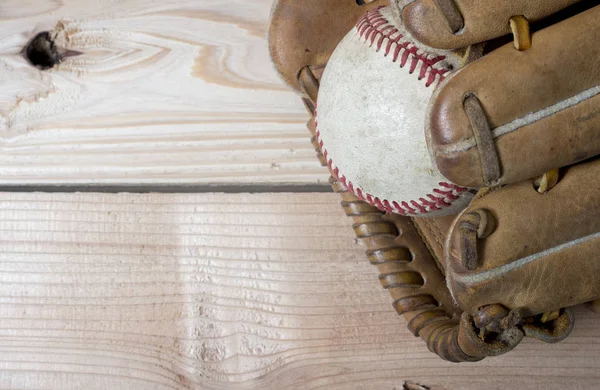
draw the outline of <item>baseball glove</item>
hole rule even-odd
[[[434,166],[445,178],[473,194],[459,212],[451,207],[452,215],[430,216],[418,208],[397,208],[356,191],[333,168],[330,181],[334,190],[342,196],[342,208],[354,220],[353,228],[359,240],[366,246],[368,260],[379,268],[381,285],[391,293],[395,310],[404,317],[411,332],[424,340],[431,351],[452,362],[476,361],[509,352],[526,336],[552,343],[565,339],[573,328],[574,318],[571,306],[600,299],[600,185],[595,179],[600,173],[600,136],[600,67],[596,63],[600,33],[600,7],[594,1],[560,0],[512,0],[504,2],[463,0],[304,0],[277,0],[273,8],[269,36],[271,57],[282,78],[300,94],[311,117],[307,125],[320,162],[332,168],[331,161],[322,154],[314,117],[321,82],[332,54],[346,35],[367,33],[369,43],[392,52],[395,29],[389,24],[400,24],[411,42],[402,45],[413,49],[403,61],[423,50],[437,55],[418,76],[436,88],[425,111],[424,136]],[[441,57],[453,59],[454,70],[444,75],[431,69]],[[390,23],[382,21],[383,15],[392,15]]]

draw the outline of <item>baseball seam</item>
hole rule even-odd
[[[404,68],[410,60],[409,74],[414,74],[420,64],[418,80],[426,80],[425,87],[431,87],[436,81],[442,81],[446,73],[451,70],[441,62],[447,58],[442,55],[423,55],[425,51],[416,46],[413,42],[407,39],[401,31],[388,21],[388,20],[381,12],[382,6],[365,14],[358,22],[355,27],[362,39],[371,46],[376,45],[376,52],[380,52],[385,43],[384,57],[387,57],[392,51],[392,47],[395,45],[393,52],[392,62],[399,62],[400,68]]]
[[[434,188],[432,192],[417,200],[412,200],[400,202],[381,199],[366,192],[361,188],[356,186],[342,174],[329,157],[327,149],[325,148],[318,129],[317,113],[315,110],[316,138],[317,142],[326,161],[329,169],[332,174],[345,188],[359,199],[381,210],[402,215],[418,215],[440,210],[443,208],[451,206],[451,203],[459,198],[461,194],[467,191],[467,189],[448,182],[440,182],[438,188]]]
[[[405,39],[402,33],[387,20],[380,12],[382,6],[362,16],[356,26],[361,38],[372,46],[376,44],[376,51],[380,52],[387,40],[384,56],[388,56],[392,51],[392,46],[396,44],[392,59],[394,63],[400,59],[400,67],[404,68],[412,55],[409,72],[412,75],[420,64],[418,79],[422,80],[426,79],[425,87],[430,87],[436,80],[441,81],[449,70],[441,63],[446,56],[424,56],[422,51],[412,42]],[[318,127],[317,110],[315,109],[316,140],[327,163],[328,168],[334,177],[351,193],[361,200],[381,210],[402,215],[417,215],[439,210],[448,207],[464,193],[467,189],[448,182],[440,182],[438,188],[434,188],[432,192],[416,200],[411,200],[400,202],[382,199],[366,192],[361,188],[356,186],[342,174],[329,156]]]

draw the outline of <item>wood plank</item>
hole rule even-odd
[[[299,99],[280,80],[269,59],[266,34],[272,0],[182,0],[175,2],[147,0],[107,1],[85,0],[1,0],[0,8],[0,185],[29,184],[123,184],[280,183],[317,183],[328,179],[327,171],[318,164],[305,127],[308,117]],[[81,56],[69,58],[56,68],[44,72],[32,67],[19,53],[36,32],[51,30],[58,45],[83,52]]]
[[[591,389],[600,387],[600,342],[597,336],[600,317],[580,308],[574,332],[567,340],[554,346],[528,340],[510,354],[473,364],[452,364],[441,361],[406,330],[404,321],[391,309],[391,299],[378,285],[376,269],[366,262],[362,248],[354,242],[348,219],[342,214],[336,194],[204,194],[200,195],[150,194],[66,194],[0,193],[0,388],[125,389],[402,389],[405,382],[416,383],[407,389]]]

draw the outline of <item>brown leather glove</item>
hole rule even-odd
[[[561,170],[558,185],[556,171],[544,174],[545,170],[581,160],[564,158],[558,128],[577,134],[569,141],[588,152],[583,158],[597,155],[588,139],[594,138],[591,125],[574,125],[573,120],[594,121],[598,103],[588,105],[588,111],[578,111],[582,98],[564,110],[545,110],[547,125],[534,131],[539,140],[526,131],[535,121],[494,137],[496,125],[518,120],[516,108],[525,110],[553,102],[560,105],[566,95],[598,82],[593,63],[580,74],[560,74],[562,56],[547,54],[554,51],[581,59],[586,50],[593,51],[598,27],[591,20],[600,20],[596,8],[569,19],[575,11],[562,9],[576,1],[508,1],[504,2],[444,0],[394,1],[391,5],[415,38],[433,47],[453,50],[491,39],[486,55],[452,75],[437,89],[430,109],[431,127],[427,128],[438,167],[444,175],[453,172],[452,181],[473,187],[491,186],[481,190],[468,208],[457,216],[434,218],[411,218],[385,213],[359,200],[332,177],[333,188],[342,195],[344,209],[354,220],[354,231],[367,248],[368,259],[380,269],[380,283],[392,294],[395,309],[404,316],[411,331],[425,340],[430,350],[450,361],[473,361],[510,351],[526,335],[550,342],[560,341],[569,334],[574,322],[572,311],[564,308],[600,297],[600,262],[596,253],[600,246],[600,190],[591,176],[600,171],[600,161],[589,161]],[[355,0],[311,1],[278,0],[274,6],[269,34],[272,58],[283,78],[302,95],[309,113],[313,114],[323,70],[334,48],[363,13],[374,7],[389,5],[386,0],[360,6]],[[502,47],[513,15],[525,15],[532,21],[559,12],[558,17],[568,19],[534,34],[532,47],[525,51],[514,50],[512,42]],[[521,50],[527,47],[527,24],[520,18],[512,18]],[[581,27],[573,37],[582,43],[565,47],[562,37],[570,27],[554,32],[565,23]],[[465,139],[475,143],[456,158],[438,151],[456,150],[455,144]],[[538,153],[550,144],[554,145],[553,166],[540,163]],[[314,122],[312,118],[308,125],[321,163],[326,164],[314,138]],[[479,99],[467,112],[464,107],[465,93]],[[503,149],[500,144],[506,133],[516,138]],[[537,49],[538,36],[544,37],[544,45]],[[485,175],[499,171],[496,181]],[[497,161],[483,154],[494,151]],[[562,115],[572,108],[576,110],[564,119]],[[521,86],[531,94],[524,94],[514,86]],[[502,113],[497,120],[487,112]],[[544,95],[540,96],[534,88],[542,88]],[[497,166],[496,170],[485,167],[486,163]],[[473,134],[474,125],[483,135]],[[521,153],[513,159],[503,156]],[[515,65],[524,73],[514,72]],[[508,81],[499,81],[503,75]]]
[[[467,187],[485,187],[467,209],[458,216],[450,230],[443,259],[448,285],[455,301],[463,310],[474,315],[476,326],[500,332],[509,325],[516,325],[541,314],[543,319],[557,315],[558,309],[600,298],[600,219],[600,188],[595,187],[594,178],[600,171],[600,139],[597,135],[600,123],[600,69],[595,62],[600,52],[596,43],[600,36],[600,7],[597,2],[579,2],[575,0],[528,1],[518,0],[499,2],[457,0],[405,1],[395,0],[396,14],[417,41],[442,49],[452,49],[500,38],[511,31],[514,42],[503,45],[492,44],[483,57],[451,75],[436,89],[429,110],[426,131],[430,150],[438,168],[448,180]],[[534,335],[550,341],[556,336],[553,331]],[[533,26],[528,23],[545,18]]]

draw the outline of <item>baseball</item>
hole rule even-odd
[[[427,108],[434,89],[452,69],[459,67],[456,58],[421,48],[411,41],[400,22],[394,18],[390,7],[382,7],[367,13],[340,43],[331,57],[322,77],[316,115],[318,141],[331,171],[347,189],[361,199],[385,211],[410,216],[438,216],[455,214],[467,206],[473,196],[472,192],[445,179],[436,168],[428,151],[425,135],[425,127]]]

